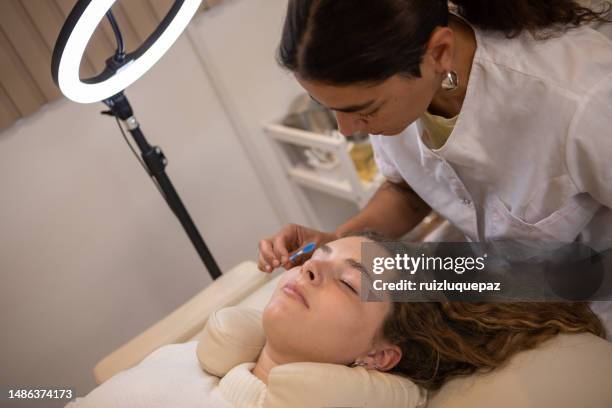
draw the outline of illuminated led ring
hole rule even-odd
[[[148,71],[165,53],[169,49],[186,27],[197,10],[202,0],[176,0],[168,13],[156,29],[137,50],[126,55],[126,63],[116,70],[107,67],[102,73],[92,78],[81,80],[79,76],[79,69],[86,47],[96,28],[116,0],[79,0],[68,17],[58,37],[53,54],[52,63],[52,71],[53,79],[64,95],[75,102],[84,103],[98,102],[114,95],[122,91]]]

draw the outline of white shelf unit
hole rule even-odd
[[[350,154],[351,143],[344,138],[318,134],[277,124],[265,124],[264,128],[265,132],[272,140],[287,176],[295,184],[300,187],[317,190],[355,203],[359,208],[363,208],[385,178],[378,172],[372,182],[366,182],[360,179]],[[292,147],[296,152],[301,148],[314,148],[334,154],[339,162],[336,168],[329,170],[314,169],[307,164],[306,159],[300,160],[299,154],[290,155]]]
[[[318,224],[318,218],[301,188],[314,189],[354,203],[361,209],[365,206],[384,180],[384,176],[378,171],[372,182],[365,182],[360,179],[349,152],[351,145],[342,137],[335,138],[331,136],[318,134],[275,124],[265,124],[264,128],[265,132],[272,140],[287,176],[296,186],[295,192],[300,195],[306,211],[314,224]],[[451,224],[433,211],[426,218],[402,239],[409,241],[418,242],[454,240],[462,241],[462,236]],[[291,150],[283,149],[284,145],[311,148],[315,148],[334,153],[340,162],[337,168],[332,171],[318,171],[307,166],[304,159],[293,158],[287,153]],[[319,224],[312,226],[321,228]]]

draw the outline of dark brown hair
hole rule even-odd
[[[604,22],[610,22],[605,17],[609,12],[612,5],[606,1],[603,9],[597,11],[581,5],[577,1],[567,0],[523,0],[519,1],[503,0],[456,0],[452,1],[458,6],[458,13],[480,28],[486,30],[495,30],[504,32],[510,38],[514,37],[526,30],[538,37],[537,30],[548,29],[552,32],[580,26],[586,23],[599,21]],[[547,38],[545,34],[540,38]]]
[[[429,39],[435,27],[448,25],[449,6],[447,0],[289,0],[288,8],[277,58],[280,64],[305,79],[341,86],[358,83],[379,83],[397,74],[410,77],[420,77],[420,65]],[[595,11],[570,0],[456,0],[457,12],[477,27],[487,30],[498,30],[512,38],[526,29],[534,34],[559,31],[593,21],[608,21],[604,17],[610,9],[610,2],[604,10]],[[546,33],[535,37],[547,37]]]
[[[490,371],[500,366],[518,352],[534,348],[556,335],[564,333],[590,333],[604,338],[604,330],[602,324],[586,303],[472,303],[458,302],[428,303],[394,303],[393,308],[383,325],[383,336],[392,343],[401,346],[403,358],[393,371],[406,376],[427,389],[437,389],[446,381],[454,377],[471,374],[477,371]]]

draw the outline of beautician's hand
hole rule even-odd
[[[271,272],[276,268],[282,266],[287,269],[295,265],[303,263],[311,254],[301,256],[292,263],[289,260],[290,255],[308,243],[314,242],[318,246],[339,238],[335,234],[323,232],[294,224],[287,224],[278,233],[259,242],[259,255],[258,268],[264,272]]]

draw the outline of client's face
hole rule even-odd
[[[275,351],[284,356],[291,356],[292,362],[303,361],[344,364],[350,364],[360,357],[375,352],[377,345],[382,341],[379,335],[384,319],[390,311],[391,305],[387,302],[362,302],[360,297],[361,281],[361,273],[367,273],[361,262],[361,243],[368,241],[361,237],[349,237],[332,242],[317,249],[309,261],[286,272],[281,278],[271,300],[264,311],[263,323],[268,342]]]

